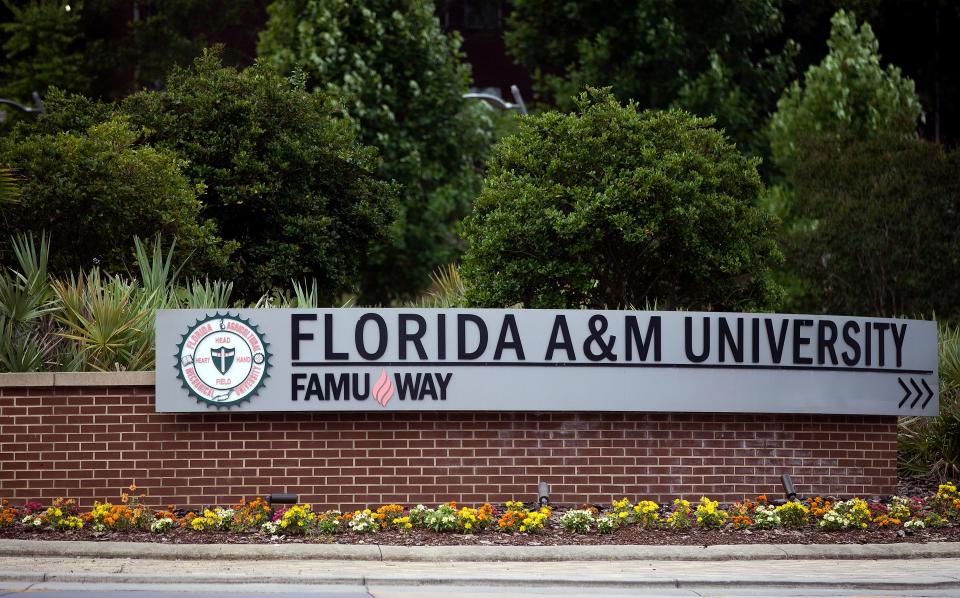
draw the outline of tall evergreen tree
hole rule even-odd
[[[44,92],[50,85],[71,91],[84,92],[89,88],[90,80],[86,70],[83,35],[79,16],[69,6],[57,0],[34,0],[22,6],[14,5],[8,0],[3,2],[11,13],[11,19],[0,24],[0,35],[3,39],[2,50],[3,60],[0,64],[0,96],[17,99],[26,103],[34,92]]]
[[[479,169],[491,140],[488,108],[462,99],[470,80],[469,67],[462,63],[458,36],[443,34],[431,2],[422,0],[374,0],[366,3],[347,0],[278,0],[269,5],[269,24],[260,37],[259,56],[287,73],[303,68],[312,87],[344,99],[342,106],[357,122],[362,141],[380,148],[383,158],[379,173],[402,184],[400,210],[390,242],[378,246],[369,257],[363,289],[365,301],[378,302],[410,294],[425,286],[433,269],[458,258],[461,247],[455,232],[456,223],[466,214],[481,184]]]

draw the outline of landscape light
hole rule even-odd
[[[549,495],[550,489],[548,483],[541,481],[538,486],[538,493],[539,499],[538,501],[541,507],[547,506],[549,503]]]
[[[267,502],[271,507],[275,504],[298,504],[298,497],[296,494],[288,493],[280,493],[276,494],[271,494],[267,495]]]
[[[797,496],[796,489],[793,482],[791,478],[788,474],[784,474],[781,476],[781,480],[787,500],[790,501],[796,501]]]

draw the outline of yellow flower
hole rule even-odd
[[[464,528],[468,530],[472,528],[472,525],[470,523],[466,523],[464,527]]]

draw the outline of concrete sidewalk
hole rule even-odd
[[[309,560],[301,558],[267,561],[210,559],[190,560],[65,557],[0,557],[0,588],[20,584],[189,584],[196,587],[208,584],[296,584],[376,587],[405,586],[433,587],[464,586],[480,588],[533,587],[630,588],[635,589],[716,588],[863,589],[897,591],[938,590],[960,595],[960,560],[943,558],[838,560],[662,561],[649,560],[517,562],[498,562],[494,560],[441,564],[426,562]]]
[[[189,560],[193,559],[258,560],[291,560],[382,561],[409,562],[479,562],[492,560],[502,562],[601,561],[676,561],[813,560],[960,559],[960,543],[898,544],[779,544],[688,546],[630,545],[554,546],[400,546],[372,544],[176,544],[125,542],[52,541],[0,539],[0,557],[67,557]]]

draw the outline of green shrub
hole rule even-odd
[[[762,189],[755,161],[744,157],[710,122],[679,111],[640,111],[635,104],[620,105],[608,91],[591,90],[578,97],[576,114],[549,112],[520,120],[517,133],[500,141],[495,148],[484,187],[463,229],[470,244],[461,269],[470,303],[494,307],[521,303],[527,307],[617,307],[655,302],[666,308],[736,310],[775,305],[779,290],[771,280],[770,265],[779,259],[771,218],[753,205]]]
[[[195,183],[205,185],[203,216],[215,220],[224,239],[239,246],[230,264],[238,295],[250,300],[274,288],[286,287],[291,279],[316,278],[321,298],[328,300],[357,287],[360,266],[372,243],[384,239],[393,217],[395,188],[371,174],[379,166],[374,149],[358,144],[349,122],[335,116],[335,108],[325,94],[307,94],[302,78],[285,79],[263,64],[240,71],[222,66],[216,52],[207,52],[189,69],[173,69],[162,92],[140,92],[123,100],[122,111],[134,123],[145,128],[147,143],[176,153],[188,161],[185,172]]]
[[[480,187],[480,167],[491,141],[491,123],[487,106],[462,98],[470,83],[469,67],[462,62],[458,36],[443,33],[431,2],[380,0],[276,0],[269,5],[269,21],[257,48],[261,58],[286,73],[302,67],[311,86],[340,98],[346,111],[356,120],[362,142],[379,148],[384,158],[377,172],[402,184],[398,217],[390,239],[376,244],[364,273],[363,298],[369,303],[410,296],[429,284],[429,275],[437,266],[455,261],[462,248],[453,227],[467,212]]]
[[[19,202],[4,209],[9,232],[46,231],[56,240],[50,259],[50,270],[55,273],[82,271],[96,265],[110,272],[123,272],[132,264],[134,236],[161,234],[168,238],[177,238],[182,258],[191,252],[198,267],[223,267],[236,245],[219,239],[215,224],[200,217],[201,204],[197,196],[204,188],[190,183],[184,175],[185,163],[170,151],[138,145],[140,130],[117,117],[75,132],[43,133],[20,129],[17,134],[0,140],[0,160],[17,171],[20,190]]]

